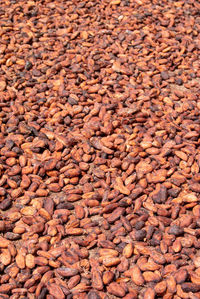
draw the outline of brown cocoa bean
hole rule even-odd
[[[58,274],[64,277],[69,277],[74,276],[78,274],[78,270],[76,269],[64,267],[60,267],[62,268],[57,268],[56,271]]]
[[[130,270],[130,275],[132,280],[136,285],[140,286],[144,284],[144,278],[138,266],[136,265],[134,265]]]
[[[92,273],[92,285],[94,289],[101,290],[103,289],[103,285],[102,276],[100,272],[96,270],[93,270]]]
[[[48,283],[47,286],[47,288],[50,294],[55,297],[58,298],[64,299],[65,297],[65,296],[60,286],[54,283]]]
[[[123,298],[124,298],[125,294],[125,291],[123,287],[119,284],[115,282],[112,282],[107,288],[108,293],[109,293],[118,297]]]
[[[107,285],[111,282],[112,282],[114,277],[114,273],[111,271],[107,271],[103,273],[103,282],[106,286]]]
[[[155,291],[153,290],[155,289],[153,289],[149,287],[149,288],[146,289],[144,293],[144,299],[154,299],[156,295]]]

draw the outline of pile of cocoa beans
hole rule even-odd
[[[200,4],[197,0],[30,0],[2,0],[0,12],[0,299],[107,299],[111,298],[138,299],[200,299],[200,94]]]

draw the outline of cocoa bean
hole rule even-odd
[[[134,265],[130,270],[130,275],[132,280],[135,284],[139,286],[144,284],[144,279],[142,274],[138,266],[136,265]]]
[[[57,268],[56,270],[58,274],[64,277],[69,277],[74,276],[78,274],[78,270],[76,269],[64,267],[60,268]]]
[[[121,285],[115,282],[112,282],[107,288],[108,293],[109,293],[118,297],[123,298],[124,298],[125,294],[125,292],[124,288],[120,286]]]

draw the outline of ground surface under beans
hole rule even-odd
[[[198,0],[148,0],[24,1],[0,1],[0,272],[0,298],[95,299],[121,298],[130,299],[175,298],[196,299],[200,298],[200,148],[200,4]]]

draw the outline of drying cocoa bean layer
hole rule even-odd
[[[80,0],[46,0],[28,1],[2,0],[0,14],[0,272],[0,298],[5,299],[107,299],[111,298],[138,299],[200,299],[200,97],[200,4],[198,0]]]

